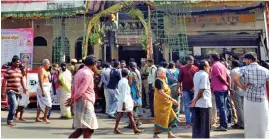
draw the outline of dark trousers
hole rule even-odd
[[[145,91],[145,87],[143,85],[142,87],[142,105],[143,107],[147,106],[146,95]]]
[[[232,118],[233,115],[231,101],[229,95],[227,98],[227,118],[228,122],[227,120],[228,123],[232,123],[232,120],[233,116]]]
[[[193,108],[193,115],[195,115],[193,121],[194,119],[192,128],[193,129],[192,132],[192,138],[210,138],[210,108],[200,108],[197,107]]]
[[[219,111],[220,122],[220,126],[227,129],[228,127],[227,112],[227,103],[228,91],[214,91],[214,93],[216,100],[216,106]]]
[[[151,83],[150,85],[149,83],[149,95],[150,107],[151,115],[154,116],[154,90]]]

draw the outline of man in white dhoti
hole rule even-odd
[[[72,118],[71,111],[70,107],[65,106],[65,101],[71,97],[71,90],[72,78],[72,74],[67,68],[67,64],[65,63],[61,63],[60,68],[61,66],[61,71],[58,80],[60,85],[59,90],[60,97],[59,98],[61,114],[61,118],[69,119]]]
[[[138,129],[135,123],[135,121],[133,115],[133,111],[134,103],[131,94],[131,89],[129,85],[128,80],[127,78],[129,73],[128,69],[124,68],[122,70],[121,76],[122,74],[122,79],[120,80],[118,85],[119,93],[119,101],[117,105],[117,111],[118,113],[114,130],[114,134],[122,134],[122,132],[118,129],[121,118],[125,112],[127,113],[129,118],[130,122],[133,126],[132,125],[135,134],[143,133],[142,132],[142,131]]]
[[[49,81],[50,74],[48,70],[49,70],[50,65],[50,61],[48,59],[44,59],[42,62],[42,65],[40,70],[38,74],[39,82],[39,86],[37,90],[37,105],[38,105],[37,109],[36,122],[42,122],[39,117],[40,115],[40,111],[44,112],[43,123],[50,123],[50,122],[47,117],[49,109],[52,107],[52,104],[50,92],[51,88],[51,84]]]
[[[240,88],[244,90],[245,90],[244,99],[244,112],[245,132],[245,138],[269,138],[269,109],[268,111],[269,92],[268,87],[269,89],[269,70],[266,69],[259,65],[256,61],[257,61],[257,57],[255,53],[252,52],[248,53],[244,56],[244,62],[249,66],[247,66],[240,68],[239,74],[238,72],[233,79],[235,84]],[[239,83],[240,77],[244,77],[244,84]]]

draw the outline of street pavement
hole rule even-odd
[[[60,119],[60,110],[52,110],[50,121],[52,122],[50,124],[34,123],[36,112],[34,108],[32,109],[26,109],[24,116],[27,121],[25,122],[17,122],[17,127],[11,127],[7,126],[6,122],[6,118],[8,113],[7,111],[1,111],[1,138],[66,138],[75,130],[71,128],[72,126],[72,120],[66,120]],[[144,130],[143,134],[137,135],[133,135],[132,129],[128,129],[122,128],[127,125],[128,119],[126,116],[122,118],[120,126],[120,130],[125,134],[121,135],[114,135],[113,130],[115,123],[115,119],[109,119],[105,114],[97,113],[99,127],[92,136],[92,138],[148,138],[152,138],[153,128],[152,118],[149,115],[147,110],[141,121],[144,123],[140,128]],[[237,130],[231,129],[226,132],[219,132],[211,131],[211,138],[244,138],[243,130]],[[190,129],[186,129],[184,125],[172,129],[172,132],[180,138],[191,138],[191,134],[192,130]],[[159,136],[162,138],[167,138],[167,134],[164,133]],[[183,115],[181,115],[181,121],[185,120]],[[40,115],[43,116],[43,114]]]

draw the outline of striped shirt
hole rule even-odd
[[[21,70],[17,68],[18,69],[13,70],[15,69],[8,69],[5,74],[4,77],[6,79],[7,83],[6,87],[7,91],[13,91],[18,92],[20,87],[21,87],[21,83],[22,75]]]

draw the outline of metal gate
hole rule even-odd
[[[66,9],[70,9],[70,13],[75,7],[75,3],[70,2],[66,2],[62,1],[64,2],[54,2],[48,3],[48,10],[54,11],[58,11],[63,14],[62,15],[54,16],[50,19],[48,19],[46,24],[52,26],[53,30],[52,36],[53,34],[52,54],[52,63],[59,63],[64,62],[69,63],[70,61],[70,43],[68,39],[66,34],[72,32],[70,33],[75,34],[77,32],[77,28],[78,24],[80,18],[84,18],[85,21],[85,17],[81,16],[71,15],[66,15]],[[86,28],[87,27],[84,27],[84,32]]]
[[[184,4],[188,0],[183,0],[185,1],[178,1],[162,2],[158,2],[157,6],[155,6],[152,10],[152,17],[151,24],[153,35],[153,39],[156,44],[162,44],[166,43],[168,45],[169,49],[169,60],[183,59],[186,57],[185,56],[189,55],[189,51],[187,33],[186,19],[185,18],[186,16],[190,16],[191,14],[187,8]]]

